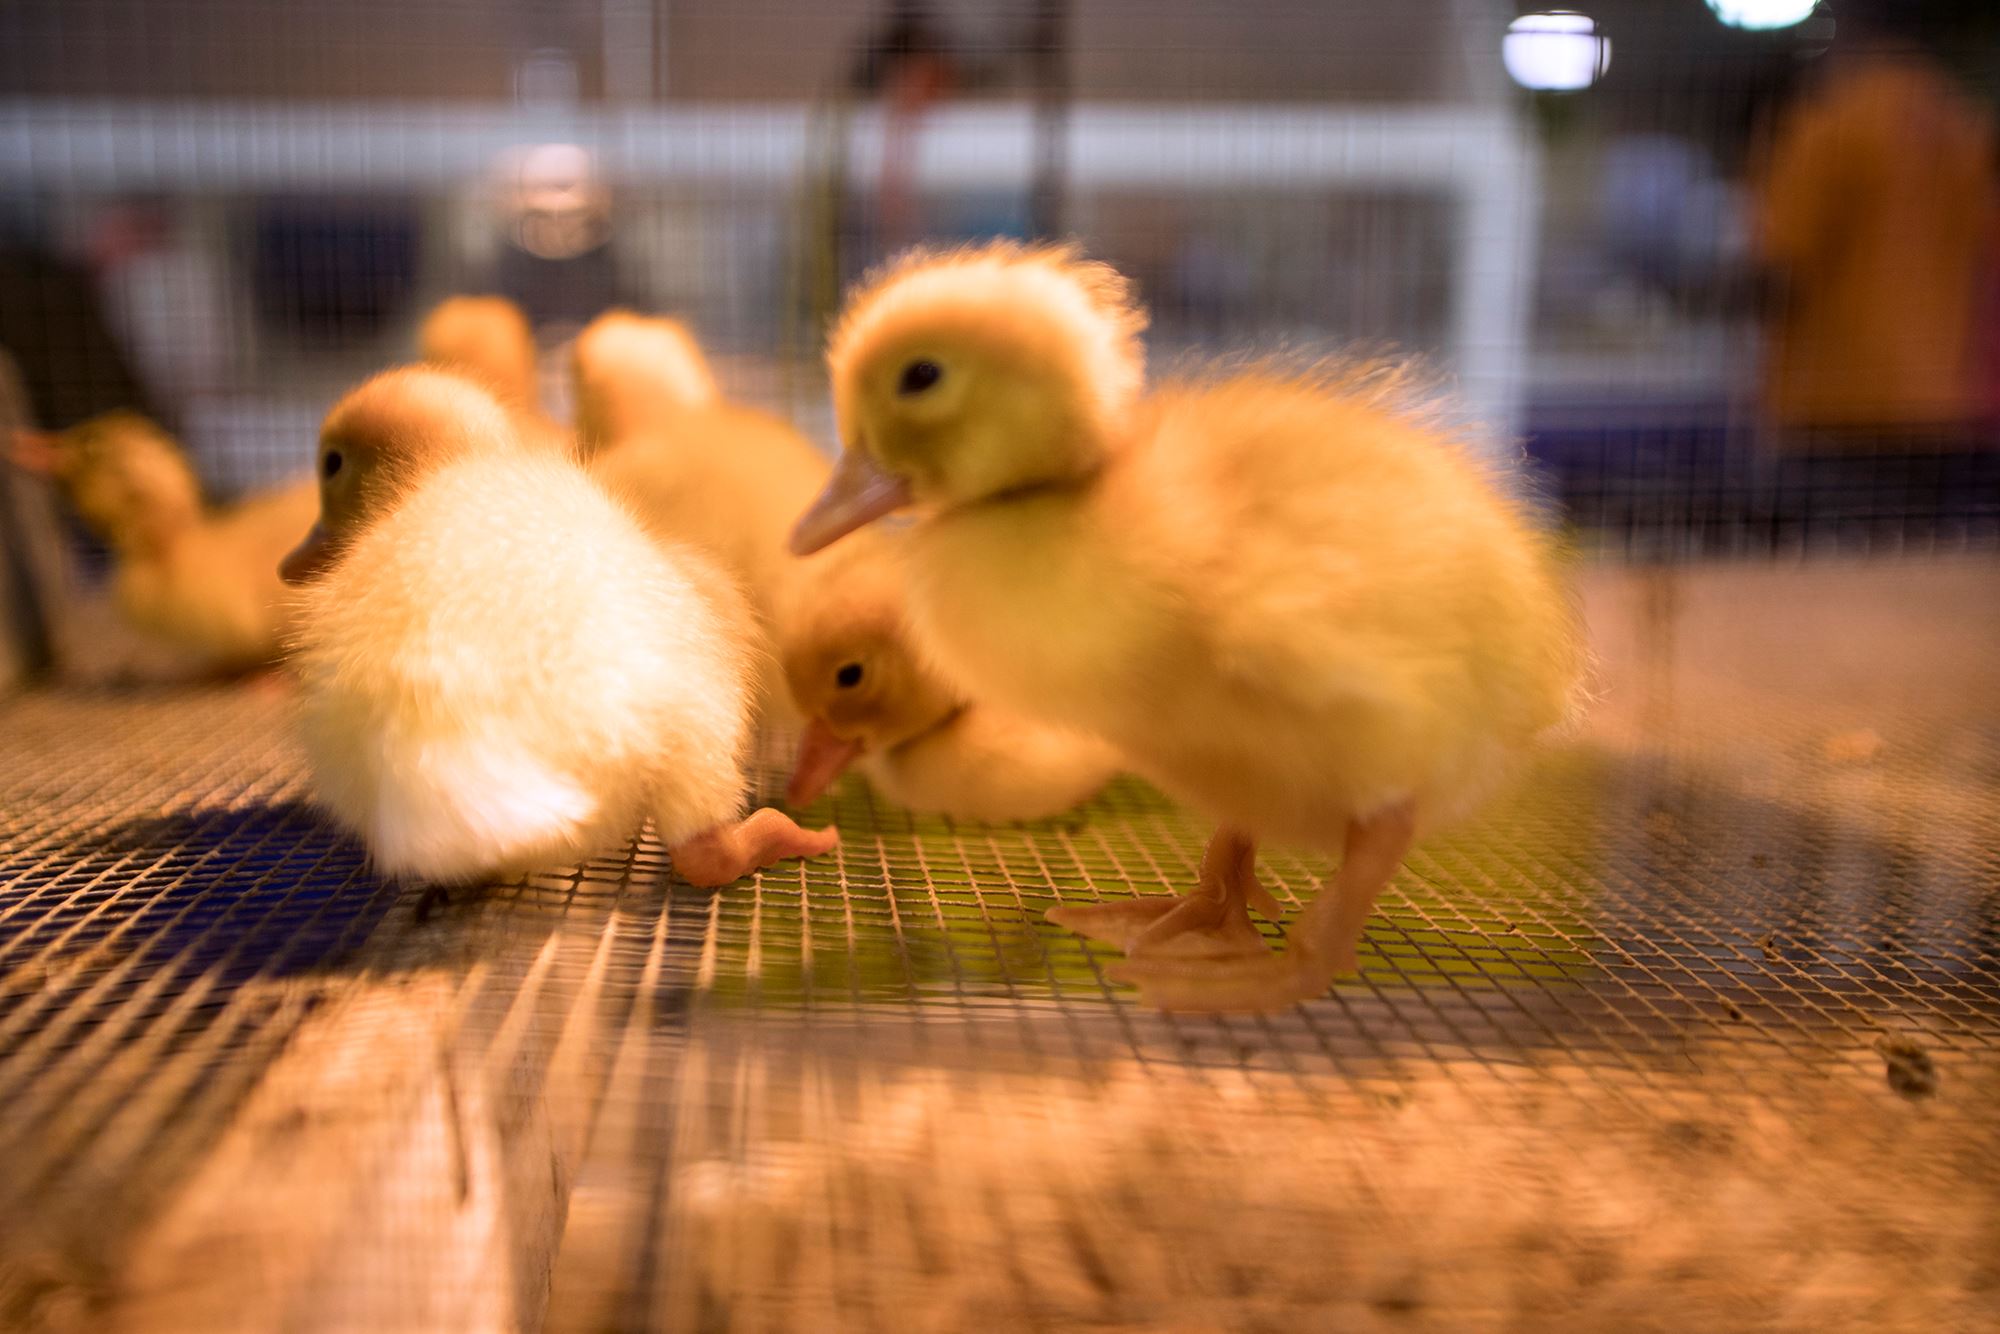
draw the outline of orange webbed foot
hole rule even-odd
[[[761,808],[740,822],[721,826],[688,840],[670,850],[676,872],[689,883],[699,887],[715,887],[729,884],[782,860],[817,856],[833,848],[839,841],[836,829],[806,830],[788,816],[772,808]]]
[[[1190,959],[1150,957],[1120,961],[1105,970],[1112,980],[1139,987],[1142,1002],[1160,1009],[1184,1012],[1271,1012],[1324,995],[1339,974],[1355,971],[1357,959],[1350,948],[1341,957],[1304,950],[1294,943],[1275,953],[1267,952],[1259,957]]]
[[[1060,906],[1046,913],[1047,920],[1118,948],[1132,956],[1206,957],[1266,954],[1268,948],[1249,916],[1251,908],[1272,922],[1280,920],[1284,909],[1255,876],[1255,843],[1247,836],[1227,829],[1216,832],[1203,856],[1197,888],[1182,897],[1147,896],[1116,903]]]
[[[1324,995],[1338,975],[1357,971],[1359,942],[1372,907],[1410,844],[1416,823],[1412,803],[1404,802],[1348,824],[1342,865],[1330,892],[1323,892],[1290,926],[1283,951],[1220,957],[1162,957],[1154,952],[1140,952],[1107,968],[1109,978],[1137,986],[1145,1003],[1167,1010],[1206,1012],[1240,1011],[1267,1012]],[[1253,851],[1247,839],[1219,829],[1203,861],[1203,882],[1233,886],[1238,902],[1249,897],[1241,882],[1251,874]]]
[[[1233,907],[1219,898],[1197,893],[1184,896],[1149,895],[1119,902],[1057,906],[1044,913],[1049,922],[1131,954],[1203,957],[1267,951],[1263,938],[1240,905]]]

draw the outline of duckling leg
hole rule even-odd
[[[704,888],[730,884],[755,871],[789,858],[817,856],[829,850],[839,842],[836,829],[806,830],[774,808],[761,808],[740,822],[722,825],[670,848],[674,868],[688,883]]]
[[[448,906],[453,902],[450,887],[436,883],[429,883],[423,888],[413,910],[414,920],[419,924],[425,924],[440,907]]]
[[[1251,907],[1271,922],[1282,918],[1282,907],[1255,876],[1255,840],[1237,829],[1219,827],[1204,853],[1196,889],[1183,896],[1149,895],[1114,903],[1058,906],[1044,914],[1049,922],[1118,947],[1130,955],[1171,953],[1204,957],[1266,953],[1268,948],[1248,915]]]
[[[1138,985],[1145,1002],[1172,1011],[1270,1011],[1323,994],[1339,974],[1357,970],[1359,938],[1378,895],[1401,862],[1414,836],[1413,804],[1405,802],[1363,820],[1351,821],[1346,831],[1344,857],[1333,886],[1308,906],[1288,931],[1282,952],[1249,957],[1170,959],[1130,958],[1106,970],[1114,980]]]

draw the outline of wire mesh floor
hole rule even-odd
[[[32,694],[0,711],[0,1329],[363,1329],[1520,1328],[1996,1328],[2000,1313],[2000,564],[1912,561],[1602,573],[1588,598],[1603,694],[1585,735],[1545,756],[1481,816],[1415,852],[1369,931],[1361,976],[1278,1017],[1157,1016],[1103,980],[1104,952],[1040,921],[1056,901],[1162,891],[1191,882],[1206,828],[1131,780],[1065,821],[1021,828],[961,825],[880,807],[851,779],[827,803],[845,838],[839,854],[712,895],[676,884],[651,838],[581,868],[495,887],[419,920],[414,889],[383,884],[306,807],[282,687]],[[1280,850],[1261,863],[1273,892],[1296,905],[1328,867]]]

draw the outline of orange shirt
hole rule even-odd
[[[1914,57],[1856,56],[1781,125],[1761,194],[1758,237],[1763,259],[1784,278],[1785,307],[1775,320],[1766,369],[1766,405],[1782,425],[1833,427],[1948,427],[1975,419],[1982,411],[1977,334],[1991,232],[2000,203],[1994,178],[1995,133],[1989,118],[1936,68]]]

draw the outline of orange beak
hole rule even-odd
[[[787,804],[802,806],[816,800],[860,754],[864,747],[862,742],[843,740],[821,719],[812,719],[801,742],[798,758],[786,789]]]
[[[795,526],[789,543],[793,555],[808,556],[871,522],[910,504],[912,499],[907,481],[889,475],[863,451],[851,448],[843,453],[825,489]]]

